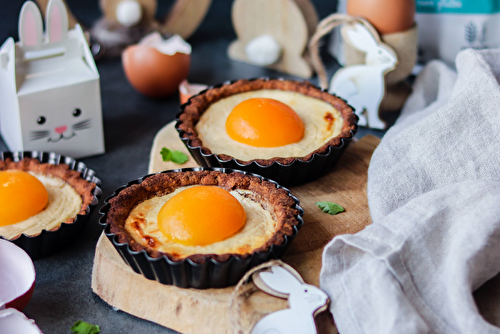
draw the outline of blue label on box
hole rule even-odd
[[[441,13],[456,14],[485,14],[500,13],[500,0],[416,0],[416,5],[417,13],[422,13],[437,14]]]

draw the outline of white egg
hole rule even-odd
[[[25,251],[11,242],[0,239],[0,282],[3,282],[0,285],[0,310],[4,307],[12,307],[21,310],[26,306],[33,292],[35,280],[35,269],[32,260]],[[3,328],[2,324],[0,328]]]
[[[11,308],[0,311],[0,326],[2,334],[42,334],[41,330],[35,325],[34,321],[29,319],[22,313],[12,308]]]

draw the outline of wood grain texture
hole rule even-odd
[[[164,170],[183,168],[197,167],[199,166],[191,156],[184,144],[179,138],[178,132],[175,129],[175,121],[168,124],[159,131],[155,137],[151,150],[148,171],[148,173],[153,173],[160,172]],[[186,163],[181,165],[170,162],[164,162],[160,153],[163,146],[171,150],[178,150],[187,155],[189,159]]]
[[[337,165],[330,173],[311,183],[291,188],[292,193],[298,197],[304,210],[304,224],[297,237],[291,244],[283,259],[301,274],[305,282],[318,286],[322,252],[325,245],[335,236],[341,234],[358,232],[371,223],[367,203],[366,192],[367,170],[373,152],[380,140],[372,136],[367,136],[349,146]],[[229,318],[228,306],[233,288],[200,290],[194,289],[185,289],[159,284],[133,272],[123,261],[105,236],[101,236],[96,248],[92,281],[92,290],[109,304],[135,316],[148,320],[184,333],[233,333]],[[287,307],[287,301],[269,296],[262,292],[256,292],[242,305],[241,322],[247,333],[257,321],[267,314]],[[161,161],[159,150],[164,146],[185,151],[172,123],[163,128],[156,137],[153,145],[149,173],[175,168],[196,166],[192,158],[183,166]],[[320,313],[316,318],[318,333],[337,333],[330,312]],[[342,205],[347,210],[343,213],[333,216],[324,213],[314,204],[318,201],[332,201]]]
[[[282,56],[278,62],[267,67],[275,70],[305,78],[309,78],[312,74],[312,70],[309,64],[303,57],[304,52],[310,33],[310,28],[317,19],[311,3],[307,4],[308,0],[268,0],[235,0],[232,11],[232,20],[238,39],[232,42],[228,49],[228,56],[232,59],[244,62],[251,63],[245,52],[245,48],[248,42],[259,36],[268,34],[275,38],[278,43],[282,48]],[[305,12],[306,18],[302,12],[301,7]]]
[[[311,37],[314,33],[317,27],[319,20],[318,14],[317,14],[314,6],[310,0],[293,0],[299,8],[306,22],[307,30],[308,28],[308,37]]]
[[[196,30],[203,20],[211,4],[212,0],[177,0],[168,14],[161,27],[162,32],[172,34],[178,34],[184,39],[188,39]]]

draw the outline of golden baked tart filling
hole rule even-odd
[[[194,96],[186,103],[178,117],[176,127],[182,139],[199,164],[218,167],[209,155],[215,155],[221,167],[224,163],[235,159],[239,164],[248,165],[255,161],[261,166],[269,166],[276,162],[287,166],[298,160],[305,162],[314,160],[314,154],[331,154],[331,147],[339,149],[351,140],[357,130],[357,117],[350,106],[342,99],[318,88],[307,82],[267,79],[240,80],[209,89],[198,95]],[[296,183],[290,179],[285,183]],[[341,150],[334,150],[336,155]],[[198,149],[203,156],[199,156]]]
[[[96,185],[81,178],[79,172],[71,170],[65,165],[42,164],[37,159],[25,158],[19,162],[0,161],[0,236],[9,239],[13,239],[21,234],[32,236],[39,234],[42,230],[56,230],[62,222],[72,223],[78,214],[85,214],[87,206],[92,202],[93,196],[92,191]]]
[[[238,189],[228,192],[242,206],[245,216],[243,226],[226,238],[221,240],[204,244],[186,244],[167,236],[168,232],[163,234],[157,218],[160,210],[168,201],[181,192],[192,187],[201,187],[199,186],[180,187],[170,194],[152,198],[138,204],[130,213],[125,223],[126,230],[135,241],[139,243],[148,242],[148,246],[160,252],[174,254],[182,258],[195,254],[244,254],[261,247],[270,239],[277,229],[277,222],[272,216],[271,212],[263,208],[261,204],[251,198],[256,196],[251,191]],[[198,222],[203,226],[198,226],[201,236],[211,240],[223,235],[234,222],[223,220],[230,217],[213,216],[214,212],[206,212],[206,216]],[[233,208],[226,206],[221,202],[217,208],[226,213]],[[185,228],[192,234],[196,234],[196,230]],[[183,203],[179,203],[182,209],[186,209]]]
[[[212,104],[208,108],[201,116],[195,128],[200,139],[212,152],[228,155],[240,160],[267,159],[278,157],[301,157],[318,149],[331,139],[339,135],[343,125],[343,118],[335,107],[325,101],[300,94],[296,92],[264,89],[236,94],[224,98]],[[288,113],[281,110],[291,109],[297,115],[298,120]]]
[[[267,249],[272,245],[282,243],[284,236],[293,234],[294,226],[300,223],[296,201],[283,189],[278,188],[275,184],[256,177],[234,172],[229,174],[217,171],[187,171],[157,174],[147,178],[139,184],[126,188],[110,200],[110,208],[107,219],[111,232],[117,235],[120,243],[128,243],[131,249],[135,251],[145,249],[150,256],[157,257],[165,255],[173,261],[188,258],[196,262],[203,262],[210,257],[221,261],[232,255],[247,256],[255,252]]]

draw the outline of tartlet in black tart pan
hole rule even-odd
[[[299,205],[299,200],[291,194],[289,190],[281,186],[276,182],[248,172],[222,168],[209,168],[197,167],[171,170],[154,174],[150,174],[135,180],[115,190],[113,194],[106,199],[104,204],[100,211],[101,216],[99,222],[105,227],[104,232],[123,259],[133,270],[149,279],[158,281],[163,284],[172,285],[183,288],[196,288],[200,289],[213,288],[220,288],[235,285],[250,268],[272,259],[280,258],[303,224],[303,210]],[[177,260],[173,260],[165,253],[153,255],[144,248],[139,250],[133,250],[129,243],[120,239],[119,232],[114,233],[109,221],[112,209],[110,202],[125,189],[139,185],[147,179],[161,174],[191,172],[207,172],[218,172],[226,174],[239,173],[257,178],[261,182],[269,182],[279,189],[283,189],[293,201],[293,210],[298,213],[293,217],[295,224],[291,226],[290,235],[280,235],[277,242],[263,249],[247,254],[225,254],[221,255],[211,254],[202,254],[207,259],[202,261],[197,260],[198,255],[191,256]]]
[[[358,129],[357,123],[358,119],[353,108],[342,99],[305,81],[301,82],[277,79],[259,78],[255,79],[231,81],[211,87],[190,98],[186,103],[181,106],[181,111],[177,114],[175,127],[181,139],[192,156],[201,167],[221,167],[242,170],[258,174],[276,181],[280,184],[287,186],[293,186],[312,181],[323,175],[333,168],[355,135]],[[303,157],[263,159],[256,159],[248,161],[242,161],[227,155],[215,153],[203,145],[196,132],[195,127],[204,111],[212,104],[228,96],[261,89],[289,91],[299,93],[313,98],[317,98],[329,103],[339,111],[345,123],[339,136],[331,139],[320,148]]]
[[[86,164],[73,158],[57,154],[52,152],[34,151],[17,151],[15,152],[5,151],[0,153],[0,160],[4,161],[9,159],[16,163],[26,158],[36,159],[41,163],[46,163],[54,165],[67,165],[70,170],[80,172],[80,177],[89,182],[95,184],[92,194],[92,200],[85,210],[85,214],[77,214],[73,222],[71,223],[62,222],[59,226],[50,230],[44,229],[39,233],[34,235],[21,234],[12,239],[5,238],[1,235],[0,238],[10,241],[25,250],[33,260],[49,256],[62,250],[70,245],[74,240],[80,236],[92,213],[97,205],[102,192],[100,188],[101,182],[95,175],[94,171],[86,166]]]

